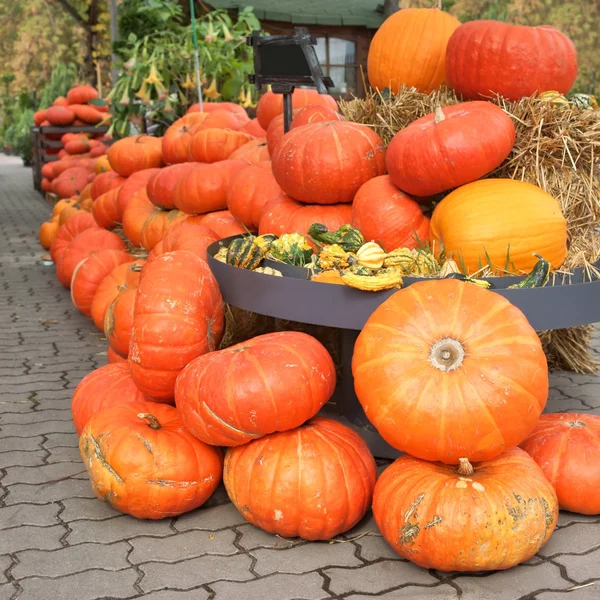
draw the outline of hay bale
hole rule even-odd
[[[219,349],[224,349],[234,345],[248,340],[259,335],[275,331],[275,318],[261,315],[227,304],[225,305],[225,331]]]

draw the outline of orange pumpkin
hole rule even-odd
[[[71,124],[75,119],[75,113],[69,108],[65,106],[52,106],[46,110],[46,118],[52,126],[66,126]]]
[[[189,162],[184,162],[175,164],[159,170],[148,180],[147,189],[148,199],[156,206],[163,209],[172,209],[176,207],[175,202],[175,192],[180,179],[187,173],[195,168],[198,164]]]
[[[206,163],[213,163],[228,159],[233,152],[248,142],[254,139],[250,134],[230,129],[209,128],[205,129],[202,128],[194,132],[189,147],[189,160]]]
[[[484,571],[508,569],[529,559],[536,554],[549,539],[556,526],[558,515],[558,504],[555,492],[536,463],[522,450],[515,448],[489,461],[471,465],[465,458],[459,468],[438,463],[427,462],[407,455],[402,456],[383,472],[374,488],[373,513],[379,530],[398,554],[424,568],[445,571]]]
[[[118,200],[119,187],[114,188],[98,197],[94,202],[92,206],[92,213],[98,226],[107,229],[112,229],[118,225],[120,217],[117,200]]]
[[[284,127],[284,115],[281,113],[272,119],[267,129],[266,140],[267,138],[267,145],[270,155],[273,155],[276,146],[285,134]],[[302,109],[295,109],[292,114],[294,119],[299,114]]]
[[[135,246],[142,246],[142,232],[145,225],[149,218],[155,215],[156,208],[149,200],[147,194],[145,184],[142,188],[137,190],[132,196],[123,213],[122,220],[122,225],[123,231],[128,240]]]
[[[260,124],[258,123],[258,119],[254,118],[245,124],[240,130],[246,133],[248,133],[258,138],[262,138],[266,136],[266,130],[262,128]]]
[[[191,141],[193,128],[204,122],[209,113],[201,112],[203,113],[190,113],[175,121],[167,130],[162,140],[162,152],[165,163],[170,164],[184,163],[189,160],[189,146]]]
[[[540,340],[521,311],[503,297],[474,285],[455,280],[438,280],[417,283],[392,295],[374,311],[357,339],[352,362],[355,390],[368,418],[390,445],[419,458],[453,464],[463,457],[473,462],[493,459],[502,452],[518,445],[531,433],[547,401],[548,389],[548,368]]]
[[[127,358],[125,358],[116,353],[110,346],[107,349],[107,357],[110,364],[120,364],[127,363]]]
[[[124,211],[131,201],[134,195],[138,192],[145,189],[152,176],[161,171],[159,168],[153,168],[151,169],[146,169],[136,172],[125,181],[119,191],[117,201],[119,213],[122,221],[124,216]]]
[[[142,247],[150,251],[162,240],[168,230],[175,225],[187,218],[187,214],[178,210],[172,210],[166,211],[156,207],[153,212],[144,223],[140,232],[140,242]]]
[[[108,160],[108,155],[102,155],[95,161],[94,170],[95,173],[99,174],[113,170]]]
[[[279,115],[283,115],[283,95],[268,91],[259,100],[256,111],[256,115],[259,123],[263,129],[267,130],[272,120]],[[293,109],[300,109],[310,105],[317,105],[329,107],[333,110],[337,110],[337,105],[335,100],[332,96],[319,94],[317,90],[312,89],[296,88],[292,95],[292,105]]]
[[[92,100],[99,98],[99,94],[96,89],[89,85],[81,85],[70,89],[67,94],[66,100],[70,104],[74,104],[81,105],[86,104]]]
[[[175,516],[199,507],[211,496],[221,480],[222,458],[221,450],[202,443],[187,432],[173,407],[144,402],[113,407],[96,415],[88,422],[81,435],[79,448],[95,494],[118,510],[138,518],[159,519]]]
[[[148,257],[148,261],[152,260],[164,253],[179,250],[185,250],[191,252],[204,260],[207,260],[207,248],[213,243],[218,241],[219,237],[208,227],[202,224],[203,216],[189,216],[180,222],[169,228],[160,242],[153,248]]]
[[[98,199],[102,195],[110,191],[111,190],[119,187],[127,181],[127,178],[121,176],[117,173],[113,171],[108,172],[97,175],[91,185],[91,196],[94,201]]]
[[[106,336],[109,342],[109,347],[117,356],[127,359],[129,355],[131,336],[133,325],[135,302],[139,285],[139,280],[137,285],[131,285],[121,291],[110,305],[106,311],[103,327]]]
[[[143,135],[124,138],[114,143],[109,149],[107,154],[109,162],[113,170],[123,176],[127,177],[138,171],[162,166],[163,162],[162,155],[162,139]]]
[[[316,274],[311,277],[311,281],[341,285],[345,285],[342,279],[341,274],[337,269],[332,269],[330,270],[322,271]]]
[[[201,220],[201,224],[204,225],[213,231],[218,238],[221,239],[235,235],[246,233],[248,232],[239,221],[227,210],[222,210],[202,215]]]
[[[291,123],[291,128],[292,128],[324,121],[339,120],[344,120],[344,117],[336,110],[328,106],[310,105],[298,111]]]
[[[250,163],[257,163],[270,160],[270,154],[267,145],[266,138],[259,138],[248,142],[233,152],[229,158],[232,160],[244,160]]]
[[[66,223],[60,227],[58,232],[50,248],[50,254],[54,262],[58,263],[62,257],[64,251],[70,242],[86,229],[98,227],[92,215],[88,213],[79,213],[73,217]]]
[[[52,217],[52,219],[43,223],[40,227],[39,232],[39,239],[41,246],[45,249],[49,249],[51,246],[58,232],[60,226],[58,222],[58,216]]]
[[[366,444],[359,435],[346,426],[331,419],[317,417],[295,430],[272,434],[238,447],[227,449],[224,468],[224,482],[229,496],[235,506],[250,523],[268,532],[286,537],[299,537],[309,540],[327,540],[352,528],[364,515],[370,506],[376,478],[376,464]]]

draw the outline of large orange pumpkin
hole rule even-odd
[[[189,156],[188,160],[206,163],[213,163],[228,159],[233,152],[248,142],[254,139],[252,135],[243,132],[230,129],[210,128],[201,128],[194,132],[189,147]]]
[[[91,196],[94,201],[107,192],[113,189],[118,188],[127,181],[127,178],[122,177],[117,173],[113,171],[109,171],[97,175],[91,185]]]
[[[480,571],[508,569],[531,558],[547,542],[555,528],[558,516],[558,504],[555,492],[536,463],[522,450],[515,448],[492,460],[472,465],[466,459],[457,467],[423,461],[407,455],[402,456],[384,471],[376,484],[373,502],[373,513],[378,527],[385,538],[398,554],[424,568],[445,571]]]
[[[77,434],[81,435],[84,428],[91,418],[102,411],[113,407],[136,402],[142,402],[148,400],[138,389],[131,378],[128,365],[124,363],[118,364],[109,364],[98,368],[84,377],[76,387],[71,402],[71,414]]]
[[[254,118],[245,124],[240,130],[241,131],[248,133],[258,138],[266,137],[266,130],[262,128],[260,124],[258,123],[258,119]]]
[[[122,221],[124,216],[124,211],[131,201],[134,195],[141,190],[145,190],[150,179],[162,170],[158,168],[140,170],[129,177],[128,177],[126,181],[120,188],[117,200],[119,213]]]
[[[176,207],[175,202],[175,191],[181,178],[196,167],[196,163],[188,162],[181,162],[159,170],[148,180],[147,189],[148,199],[156,206],[163,209],[172,209]]]
[[[133,325],[135,302],[139,285],[139,281],[137,285],[132,285],[121,291],[107,309],[103,327],[111,350],[116,354],[126,360],[129,355],[131,336]]]
[[[113,170],[123,176],[127,177],[138,171],[162,166],[163,162],[162,155],[162,139],[144,135],[124,138],[114,143],[109,149],[107,153],[109,162]]]
[[[148,257],[149,261],[165,253],[180,250],[185,250],[193,253],[204,260],[207,260],[207,248],[213,243],[218,241],[219,237],[208,227],[202,224],[203,216],[190,216],[168,229],[161,241],[153,248]]]
[[[73,196],[79,195],[90,181],[91,172],[85,168],[75,166],[65,170],[59,176],[52,180],[52,191],[61,198],[69,198]]]
[[[359,435],[346,426],[334,420],[317,417],[295,430],[271,434],[247,444],[229,449],[226,454],[223,479],[229,496],[235,506],[250,523],[268,532],[287,537],[299,537],[309,540],[327,540],[352,528],[363,516],[370,506],[376,478],[376,464],[366,444]]]
[[[217,282],[206,262],[189,251],[177,251],[164,254],[147,264],[143,269],[136,299],[129,357],[129,363],[134,381],[144,393],[160,401],[170,401],[173,397],[176,377],[191,360],[205,353],[215,350],[221,340],[224,324],[224,306]]]
[[[81,85],[72,88],[68,91],[66,97],[68,104],[85,104],[95,99],[99,98],[99,94],[97,90],[93,87],[89,85]]]
[[[445,78],[445,60],[448,41],[453,33],[460,25],[458,19],[436,8],[407,8],[392,14],[377,31],[371,42],[368,57],[368,76],[371,86],[380,90],[388,88],[396,94],[402,86],[415,87],[418,91],[428,93],[440,87]],[[472,53],[469,49],[467,55],[471,59]]]
[[[429,220],[423,213],[418,203],[411,197],[398,189],[391,183],[388,174],[368,180],[358,191],[352,205],[352,225],[361,231],[366,240],[374,240],[388,252],[400,247],[417,248],[421,242],[427,242],[429,234]]]
[[[285,193],[296,200],[316,204],[333,204],[352,201],[359,188],[368,180],[385,173],[385,147],[380,137],[369,127],[355,123],[343,121],[325,121],[295,128],[286,134],[274,150],[272,156],[272,167],[275,178]]]
[[[204,122],[208,115],[205,111],[201,113],[190,113],[175,121],[167,130],[162,140],[162,152],[165,163],[169,164],[184,163],[189,160],[189,146],[191,141],[193,128],[198,125]]]
[[[56,264],[60,260],[65,249],[71,241],[77,237],[81,233],[87,229],[92,228],[99,229],[91,213],[79,213],[73,217],[66,223],[60,227],[56,236],[50,248],[50,254],[52,259]]]
[[[543,414],[532,434],[521,444],[521,448],[527,452],[538,464],[557,493],[560,508],[572,512],[590,515],[600,514],[600,500],[598,492],[600,488],[600,415],[569,413],[565,414]]]
[[[548,368],[540,340],[521,311],[502,296],[474,285],[455,280],[437,280],[417,283],[392,295],[373,312],[356,341],[352,363],[355,390],[368,418],[387,442],[394,447],[422,459],[454,464],[462,457],[475,462],[491,459],[521,443],[534,428],[547,400],[548,390]]]
[[[248,232],[239,221],[227,210],[223,210],[206,214],[201,217],[201,224],[204,225],[213,231],[218,238],[221,239],[235,235],[246,233]]]
[[[75,113],[69,108],[65,106],[52,106],[46,110],[46,118],[51,125],[58,126],[67,126],[71,124],[75,119]]]
[[[257,163],[270,160],[270,154],[267,145],[266,138],[258,138],[248,142],[233,152],[229,158],[232,160],[244,160],[250,163]]]
[[[285,134],[284,127],[284,115],[281,113],[272,119],[268,126],[266,135],[268,151],[272,157],[272,155],[277,145],[281,140]],[[295,109],[292,114],[294,119],[299,114],[302,109]]]
[[[260,99],[256,111],[256,115],[259,123],[263,129],[267,130],[272,120],[279,115],[283,114],[283,96],[268,90]],[[296,88],[292,95],[292,105],[293,109],[300,109],[310,105],[317,105],[329,107],[333,110],[337,110],[337,105],[335,100],[332,96],[319,94],[317,90],[311,89]]]
[[[134,193],[124,210],[122,218],[122,223],[123,231],[128,240],[135,246],[142,246],[142,232],[145,225],[149,218],[155,214],[156,208],[149,200],[147,194],[145,185]]]
[[[142,247],[150,251],[162,240],[168,230],[172,227],[186,219],[188,215],[182,211],[176,210],[172,210],[166,211],[156,207],[153,212],[148,218],[141,229],[140,236],[140,242]]]
[[[292,129],[301,126],[324,121],[339,120],[344,120],[344,117],[336,110],[328,106],[311,105],[299,110],[293,118],[290,128]]]
[[[319,341],[305,333],[288,331],[262,335],[220,351],[207,354],[191,361],[178,377],[175,392],[175,401],[182,420],[189,431],[202,441],[219,446],[238,446],[265,435],[298,427],[316,414],[332,395],[336,384],[335,366],[329,353]]]
[[[107,349],[107,357],[109,364],[120,364],[127,363],[127,358],[125,358],[118,354],[109,346]]]
[[[79,447],[94,492],[98,498],[107,502],[120,511],[138,518],[159,519],[175,516],[199,507],[211,496],[221,480],[222,456],[220,449],[202,443],[187,432],[173,407],[144,402],[113,407],[96,415],[88,422],[81,435]]]
[[[567,252],[567,232],[566,221],[557,200],[537,186],[523,181],[510,179],[488,179],[474,182],[461,187],[449,194],[435,208],[430,225],[430,240],[437,255],[443,251],[454,259],[460,267],[472,273],[489,264],[495,269],[513,272],[529,272],[537,262],[536,253],[544,257],[555,268],[561,267]]]

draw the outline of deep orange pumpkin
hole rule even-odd
[[[69,108],[65,106],[53,106],[46,109],[46,118],[51,125],[58,126],[67,126],[71,124],[75,119],[75,113]]]
[[[293,118],[291,125],[291,129],[301,126],[324,121],[329,121],[344,120],[344,117],[336,110],[328,106],[311,105],[299,110]]]
[[[238,104],[231,102],[203,102],[202,108],[202,112],[209,113],[225,110],[234,114],[241,125],[245,124],[250,121],[249,117],[245,109]],[[187,114],[198,112],[200,112],[200,108],[199,103],[195,103],[188,109]]]
[[[239,221],[227,210],[223,210],[206,214],[201,217],[201,223],[213,231],[218,238],[221,239],[235,235],[246,233],[248,232]]]
[[[258,163],[271,160],[267,145],[266,138],[262,138],[258,138],[246,143],[231,154],[230,159],[233,160],[244,160],[250,163]]]
[[[135,246],[142,246],[142,232],[145,225],[149,218],[155,214],[156,208],[149,200],[147,194],[145,185],[134,192],[123,213],[122,222],[123,231],[128,240]]]
[[[246,133],[248,133],[258,138],[266,137],[267,131],[261,127],[262,126],[258,123],[258,119],[254,118],[245,124],[240,130]]]
[[[260,99],[256,111],[256,115],[259,123],[263,129],[267,130],[272,120],[277,116],[283,114],[283,96],[280,94],[275,94],[271,91],[267,91]],[[296,88],[292,95],[292,105],[293,109],[300,109],[310,105],[314,105],[327,106],[333,110],[337,110],[337,105],[335,100],[332,96],[319,94],[317,90],[311,89]]]
[[[124,363],[103,365],[84,377],[76,387],[71,402],[71,413],[77,434],[80,435],[91,418],[102,411],[113,407],[131,403],[147,401],[146,397],[138,390],[131,377],[128,365]]]
[[[139,285],[139,280],[137,285],[132,285],[121,291],[107,309],[105,316],[103,327],[110,347],[114,353],[126,360],[129,355],[131,333],[133,326],[134,312],[135,302]]]
[[[131,201],[134,195],[139,191],[145,189],[149,181],[154,174],[158,173],[162,170],[158,168],[140,170],[129,177],[128,177],[125,183],[121,186],[117,200],[119,213],[123,221],[124,212],[126,208]]]
[[[111,364],[122,364],[127,363],[127,358],[125,358],[116,353],[110,346],[107,349],[107,357],[110,365]]]
[[[376,484],[373,501],[373,513],[379,530],[398,554],[424,568],[445,571],[479,571],[508,569],[531,558],[547,542],[555,528],[558,516],[558,504],[555,492],[536,463],[522,450],[515,448],[489,461],[473,465],[464,460],[459,468],[420,460],[407,455],[402,456],[384,471]]]
[[[204,260],[207,260],[207,248],[213,243],[218,241],[219,237],[208,227],[202,224],[203,216],[190,216],[168,229],[161,241],[153,248],[148,257],[149,261],[165,253],[180,250],[185,250],[191,252]]]
[[[594,515],[600,514],[600,499],[598,493],[600,486],[600,416],[591,414],[564,413],[542,415],[532,434],[521,444],[521,448],[527,452],[541,468],[545,476],[555,489],[561,509],[581,514]]]
[[[91,196],[93,200],[95,200],[112,189],[118,188],[128,180],[117,173],[113,171],[109,171],[97,175],[91,185]]]
[[[187,214],[177,210],[164,210],[155,207],[153,212],[144,223],[140,233],[140,238],[141,246],[150,252],[163,238],[169,229],[187,218]]]
[[[366,444],[359,435],[346,426],[331,419],[317,417],[295,430],[272,434],[238,447],[228,449],[225,459],[223,479],[229,496],[235,506],[250,523],[268,532],[287,537],[299,537],[309,540],[327,540],[352,528],[363,516],[370,506],[376,478],[376,464]]]
[[[361,231],[367,241],[374,240],[388,252],[400,247],[414,248],[418,247],[420,242],[427,242],[429,235],[429,220],[423,213],[418,203],[411,197],[398,189],[391,183],[388,174],[368,180],[358,191],[352,205],[352,225]]]
[[[248,142],[254,139],[252,135],[243,132],[230,129],[210,128],[205,129],[201,128],[193,133],[189,148],[189,156],[188,160],[206,163],[213,163],[228,159],[233,152]]]
[[[123,176],[127,177],[136,172],[147,169],[161,167],[163,163],[162,154],[162,139],[144,135],[139,136],[123,138],[114,143],[109,149],[107,153],[109,162],[113,170]]]
[[[202,443],[187,432],[173,407],[144,402],[110,408],[96,415],[88,422],[81,435],[79,447],[95,495],[118,510],[138,518],[159,519],[175,516],[199,507],[211,496],[221,480],[222,456],[221,450]]]
[[[336,384],[335,364],[323,345],[316,339],[304,333],[287,331],[262,335],[220,351],[207,354],[192,361],[179,375],[175,390],[175,401],[182,420],[189,431],[200,440],[216,446],[238,446],[265,435],[298,427],[316,414],[332,395]]]
[[[65,249],[71,241],[77,237],[81,233],[87,229],[92,228],[98,228],[98,227],[91,213],[81,213],[76,215],[59,228],[59,230],[50,248],[50,254],[52,259],[55,263],[59,262]]]
[[[474,462],[493,459],[502,452],[518,445],[532,432],[547,401],[548,389],[548,368],[540,340],[521,311],[500,295],[457,280],[438,280],[417,283],[392,295],[374,311],[357,339],[352,362],[355,390],[368,418],[387,442],[394,447],[421,459],[456,464],[462,457]]]
[[[199,125],[204,122],[208,115],[205,111],[201,113],[190,113],[175,121],[166,131],[162,141],[162,152],[165,163],[170,164],[184,163],[189,160],[189,147],[191,140],[193,127]]]
[[[99,94],[97,90],[93,87],[89,85],[81,85],[72,88],[68,91],[66,97],[68,104],[85,104],[95,99],[99,98]]]
[[[272,119],[267,129],[266,137],[268,150],[271,156],[272,156],[276,146],[281,140],[285,134],[284,127],[284,115],[281,113]],[[294,119],[302,109],[295,109],[292,114]]]
[[[74,166],[63,171],[59,176],[52,180],[52,191],[61,198],[69,198],[81,194],[81,192],[90,181],[91,173],[88,169],[78,166]]]
[[[171,209],[175,208],[175,191],[180,179],[187,173],[195,168],[196,163],[187,162],[183,162],[178,164],[174,164],[165,168],[161,169],[148,180],[147,189],[148,199],[156,206],[163,209]]]
[[[313,204],[335,204],[345,202],[351,202],[361,185],[370,179],[385,173],[385,148],[382,140],[372,129],[360,124],[343,121],[325,121],[292,129],[282,139],[273,151],[272,158],[272,167],[275,178],[285,193],[294,199]]]
[[[119,212],[118,202],[119,186],[108,191],[100,196],[93,202],[92,209],[92,213],[98,226],[107,229],[112,229],[119,224],[121,216]]]
[[[217,282],[206,262],[189,251],[177,251],[164,254],[147,264],[142,272],[135,305],[129,359],[130,368],[135,382],[144,393],[160,401],[168,401],[173,398],[175,383],[178,374],[191,360],[217,348],[224,328],[224,306]]]

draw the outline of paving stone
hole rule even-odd
[[[42,484],[56,481],[60,479],[65,479],[85,472],[85,468],[81,462],[77,463],[58,463],[50,465],[31,467],[12,467],[6,469],[6,475],[2,481],[4,486],[9,486],[16,483],[31,484]]]
[[[272,534],[270,534],[248,523],[246,524],[237,526],[236,529],[243,534],[238,543],[240,546],[246,550],[252,550],[256,548],[276,548],[285,547],[289,545],[293,545],[295,542],[289,543],[282,539]]]
[[[240,583],[235,583],[231,581],[225,581],[209,585],[216,592],[215,600],[320,600],[332,598],[329,594],[323,590],[323,578],[316,572],[299,575],[279,574],[257,580]],[[274,592],[278,595],[273,596]]]
[[[583,515],[569,512],[565,511],[560,511],[558,520],[557,527],[560,528],[564,527],[573,523],[600,523],[600,515]]]
[[[32,451],[41,449],[39,444],[43,441],[43,436],[34,436],[30,437],[12,437],[0,438],[0,466],[2,463],[2,453],[16,451]]]
[[[226,530],[212,533],[195,530],[190,531],[165,538],[140,537],[130,540],[131,544],[134,548],[129,558],[131,563],[136,564],[152,561],[165,562],[173,562],[205,555],[233,555],[239,551],[233,544],[237,534],[232,530]]]
[[[123,515],[107,503],[100,500],[95,498],[71,498],[63,500],[62,504],[64,505],[65,509],[61,515],[61,519],[66,522],[81,520],[103,520]]]
[[[25,400],[19,399],[20,400],[8,401],[0,401],[0,412],[3,416],[7,413],[13,414],[14,413],[28,413],[32,411],[33,407],[33,403]],[[2,374],[0,371],[0,381],[2,378]]]
[[[57,524],[57,516],[60,510],[60,506],[55,503],[41,505],[27,504],[18,504],[0,508],[0,530],[14,527],[22,525],[37,526],[47,526]]]
[[[576,523],[570,526],[556,530],[548,542],[539,552],[540,555],[547,557],[565,553],[581,553],[586,552],[596,547],[600,546],[600,523]]]
[[[7,583],[9,584],[0,584],[0,600],[11,600],[11,599],[17,591],[17,588],[13,584]]]
[[[585,583],[593,579],[600,578],[600,549],[583,555],[575,555],[565,554],[554,558],[553,561],[563,565],[567,571],[567,576],[571,579],[579,583]],[[600,586],[597,590],[598,597],[600,598]],[[596,565],[596,569],[591,569],[592,565]]]
[[[51,449],[49,449],[50,453],[47,457],[46,460],[47,463],[69,462],[75,462],[83,465],[80,453],[78,448],[72,447],[58,447]]]
[[[363,519],[353,528],[344,534],[344,538],[350,539],[367,534],[368,535],[382,536],[375,522],[372,512],[369,510]]]
[[[26,437],[29,435],[39,435],[57,433],[70,433],[75,431],[71,420],[64,421],[45,421],[38,423],[30,424],[9,424],[0,426],[0,437],[8,437],[15,436]]]
[[[165,590],[142,595],[145,600],[208,600],[210,594],[201,588],[187,591]]]
[[[177,582],[177,587],[185,590],[201,585],[221,580],[236,581],[247,581],[254,578],[249,569],[253,561],[249,556],[242,554],[232,556],[208,556],[172,563],[149,562],[138,567],[145,574],[139,585],[144,592],[158,590],[173,586],[173,582]],[[248,600],[248,596],[244,593],[244,600]]]
[[[105,544],[128,539],[135,536],[154,536],[165,537],[174,533],[170,528],[168,519],[159,521],[139,520],[127,515],[123,515],[107,521],[74,521],[69,524],[71,530],[66,541],[71,545],[87,542],[96,542]]]
[[[5,571],[10,567],[13,561],[12,561],[11,557],[7,555],[2,555],[4,556],[0,556],[0,584],[3,584],[9,582],[5,575]]]
[[[544,563],[536,566],[519,566],[509,570],[495,573],[488,576],[478,577],[460,576],[454,580],[463,592],[461,600],[516,600],[515,591],[519,590],[519,594],[524,595],[530,590],[534,591],[542,589],[565,589],[573,585],[561,577],[559,567],[550,563]]]
[[[0,555],[5,554],[18,552],[27,549],[35,549],[50,550],[62,547],[60,540],[68,530],[62,525],[54,525],[46,527],[27,526],[17,527],[7,531],[11,532],[3,533],[0,537]]]
[[[93,498],[95,497],[88,481],[81,479],[70,478],[62,481],[50,484],[33,485],[29,484],[15,484],[10,487],[8,495],[4,499],[5,504],[9,505],[27,502],[31,503],[40,504],[62,500],[69,498]]]
[[[47,454],[48,453],[40,449],[39,451],[23,451],[5,452],[0,454],[0,468],[6,469],[14,467],[27,467],[40,466],[44,465],[44,459]]]
[[[425,570],[407,561],[382,561],[359,568],[347,569],[337,568],[325,569],[324,573],[331,579],[330,588],[334,594],[344,594],[352,592],[360,592],[373,594],[384,591],[401,583],[408,582],[425,585],[437,583],[436,579]]]
[[[547,591],[540,593],[535,596],[535,600],[597,600],[600,596],[600,581],[595,585],[589,586],[584,588],[580,588],[572,591]]]
[[[459,600],[459,596],[457,590],[446,584],[441,584],[435,587],[427,587],[411,585],[382,594],[376,596],[377,600],[398,600],[402,599],[411,600]],[[354,594],[345,597],[345,600],[373,600],[374,596],[370,595]]]
[[[19,563],[12,569],[12,574],[16,580],[31,576],[46,577],[59,577],[85,571],[91,568],[116,571],[126,569],[130,566],[127,560],[127,555],[130,547],[124,541],[109,545],[89,543],[80,544],[51,551],[29,550],[17,553]]]
[[[25,413],[1,414],[0,417],[0,426],[4,427],[5,425],[12,424],[30,424],[53,420],[59,421],[71,420],[70,410],[66,406],[64,410],[55,410],[33,411]]]
[[[248,523],[232,504],[227,504],[211,508],[203,508],[184,514],[177,518],[174,524],[175,528],[179,531],[186,531],[192,529],[198,529],[202,530],[213,531],[241,524]]]
[[[85,572],[56,579],[42,578],[31,578],[23,580],[20,584],[24,592],[19,596],[19,600],[39,600],[43,598],[58,598],[62,600],[97,600],[109,598],[129,598],[138,594],[134,586],[138,576],[134,568],[117,572],[92,569]]]
[[[374,561],[381,558],[392,559],[400,559],[399,555],[393,549],[382,536],[367,535],[355,541],[355,543],[361,547],[361,551],[360,556],[367,561]]]
[[[78,447],[78,438],[75,431],[67,433],[51,433],[46,436],[47,439],[43,446],[48,449],[56,447]]]

